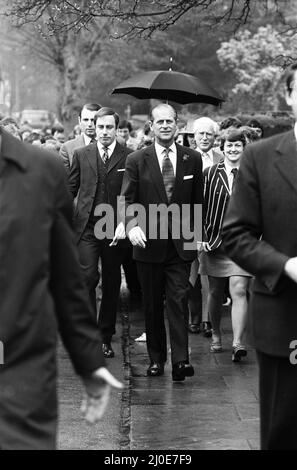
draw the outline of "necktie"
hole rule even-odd
[[[212,166],[212,161],[210,155],[207,153],[202,153],[202,158],[203,170],[211,166]]]
[[[163,150],[163,155],[164,155],[162,163],[162,174],[166,193],[169,204],[170,203],[173,191],[175,179],[173,166],[169,157],[169,152],[172,150],[167,148]]]
[[[103,150],[102,159],[105,165],[108,161],[109,156],[108,151],[108,147],[103,147]]]
[[[90,141],[90,144],[96,143],[96,140],[93,136]]]
[[[232,175],[233,173],[233,177],[232,188],[230,189],[233,189],[235,180],[237,176],[238,172],[238,169],[237,168],[233,168],[231,171]]]

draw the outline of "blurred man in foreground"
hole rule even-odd
[[[297,142],[297,63],[289,67],[285,78],[287,103],[292,109],[296,120],[294,130],[265,139],[247,147],[241,160],[241,164],[226,216],[223,233],[225,250],[230,257],[243,268],[255,276],[255,280],[249,304],[251,339],[256,350],[259,364],[261,444],[262,450],[297,450],[297,407],[296,403],[297,389],[296,372],[297,317],[296,313],[297,297]]]
[[[1,202],[0,223],[0,273],[1,285],[0,308],[0,339],[4,354],[0,366],[0,449],[54,449],[56,442],[57,408],[56,383],[56,346],[58,329],[76,371],[82,378],[87,392],[82,409],[88,421],[94,422],[101,417],[107,405],[110,385],[121,389],[121,385],[105,368],[100,339],[95,321],[91,313],[82,279],[71,226],[72,212],[72,203],[67,191],[65,171],[58,157],[37,147],[22,143],[0,128],[0,198]]]

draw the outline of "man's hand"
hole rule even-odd
[[[206,242],[197,242],[197,249],[199,254],[204,251],[209,251],[208,247],[208,243]]]
[[[85,387],[85,392],[81,406],[81,410],[87,422],[93,424],[102,418],[107,407],[109,399],[111,388],[122,389],[124,385],[116,379],[104,366],[91,373],[93,374],[89,378],[84,377],[83,380]]]
[[[116,228],[114,237],[112,241],[109,245],[110,246],[116,246],[119,240],[124,239],[126,238],[125,227],[123,223],[124,222],[120,222]]]
[[[297,283],[297,257],[293,257],[295,258],[291,258],[285,263],[284,270],[285,274],[296,283]]]
[[[129,232],[128,236],[133,246],[138,246],[142,248],[145,248],[145,243],[147,240],[144,233],[140,227],[138,226],[134,227],[129,231]]]

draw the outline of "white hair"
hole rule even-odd
[[[208,117],[203,117],[196,119],[193,123],[193,131],[195,134],[201,124],[202,125],[206,124],[212,127],[215,135],[218,135],[219,131],[219,126],[217,122]]]

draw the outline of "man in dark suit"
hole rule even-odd
[[[101,106],[95,103],[86,103],[82,108],[80,112],[78,120],[81,131],[81,134],[74,139],[68,141],[63,144],[60,149],[60,155],[67,170],[70,171],[72,163],[74,151],[79,148],[86,146],[95,141],[96,132],[95,131],[94,116]]]
[[[58,329],[77,373],[82,376],[89,397],[85,409],[89,420],[95,421],[102,413],[109,392],[107,383],[120,385],[105,369],[100,338],[90,308],[80,269],[72,228],[72,204],[67,188],[65,172],[60,159],[51,153],[34,146],[21,142],[0,128],[0,198],[1,202],[0,221],[0,274],[1,284],[0,307],[0,340],[4,350],[4,363],[0,360],[0,449],[51,449],[55,447],[57,422],[56,373],[56,346]]]
[[[74,199],[78,195],[74,218],[75,229],[77,236],[79,255],[89,292],[90,300],[96,317],[96,298],[95,289],[99,280],[98,261],[101,257],[102,283],[102,298],[99,315],[99,325],[102,335],[104,356],[110,358],[115,356],[111,344],[111,340],[115,331],[117,307],[121,281],[121,272],[120,268],[127,249],[128,240],[122,240],[117,246],[110,246],[114,233],[114,227],[119,226],[124,231],[123,224],[118,224],[117,198],[120,194],[126,159],[131,150],[119,144],[116,140],[117,127],[119,122],[119,116],[113,109],[104,107],[95,114],[94,120],[98,142],[81,149],[75,150],[69,178],[69,187]],[[103,204],[108,204],[112,214],[108,211],[107,216],[107,230],[100,225],[104,219],[100,207],[103,209]]]
[[[189,286],[190,265],[196,254],[196,246],[188,251],[183,231],[176,237],[173,232],[178,227],[183,229],[193,227],[193,215],[194,205],[202,204],[203,194],[202,167],[200,155],[191,149],[174,144],[174,137],[177,127],[177,118],[176,111],[170,105],[162,104],[153,109],[151,115],[151,128],[155,136],[155,144],[128,155],[122,190],[128,212],[134,203],[141,204],[145,213],[145,220],[128,215],[126,219],[128,236],[133,246],[142,290],[148,353],[151,361],[147,373],[150,377],[164,374],[164,364],[167,358],[166,337],[163,306],[165,292],[167,314],[169,323],[172,363],[172,380],[182,380],[194,374],[194,368],[189,364],[188,347],[188,315],[187,298]],[[168,211],[159,218],[151,214],[151,209],[160,205]],[[170,215],[169,207],[180,210],[180,216]],[[168,233],[161,235],[163,222],[168,225]],[[186,220],[183,210],[186,206],[190,211],[190,217]],[[155,227],[156,233],[152,235]]]
[[[223,233],[225,250],[234,261],[255,276],[249,307],[252,340],[257,352],[259,365],[260,393],[261,449],[297,449],[297,407],[296,403],[297,389],[297,370],[291,358],[291,343],[297,339],[297,236],[297,123],[293,131],[272,137],[250,145],[245,150],[238,175],[225,220]],[[297,122],[297,63],[289,68],[286,77],[286,102],[291,106]]]

